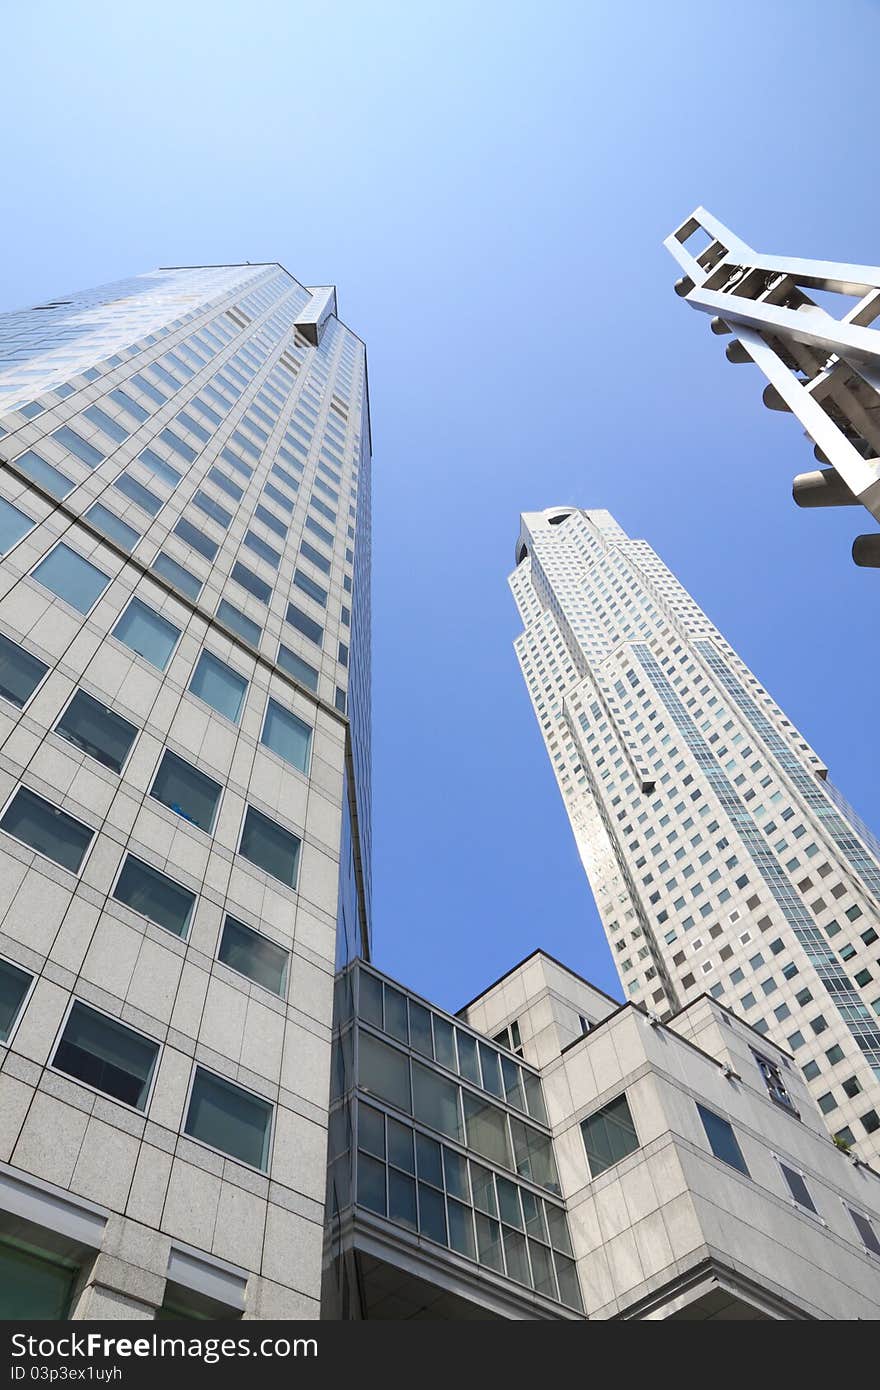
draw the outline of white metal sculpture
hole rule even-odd
[[[767,408],[794,412],[813,443],[815,458],[824,467],[794,478],[793,499],[802,507],[862,505],[880,521],[880,268],[765,255],[755,251],[703,208],[697,208],[664,243],[684,271],[675,291],[696,309],[711,315],[713,333],[736,335],[725,351],[729,362],[755,362],[769,381],[762,397]],[[856,538],[852,557],[858,565],[880,567],[880,531]],[[826,304],[836,305],[832,295],[841,296],[839,317]],[[811,297],[811,290],[822,293],[822,303]]]

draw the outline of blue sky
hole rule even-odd
[[[789,499],[792,475],[811,466],[811,451],[792,418],[765,411],[756,369],[730,366],[704,320],[673,296],[676,269],[660,242],[700,202],[762,251],[877,263],[876,64],[880,11],[870,0],[742,0],[734,7],[677,0],[404,3],[236,3],[70,4],[35,0],[4,15],[4,254],[0,268],[0,309],[161,265],[278,259],[305,283],[337,283],[341,315],[368,343],[374,439],[374,717],[375,958],[380,966],[453,1009],[539,944],[615,994],[617,983],[512,651],[517,619],[506,585],[521,511],[559,504],[609,508],[631,535],[647,537],[830,765],[833,778],[875,828],[880,828],[875,729],[880,576],[851,565],[850,540],[873,524],[861,510],[800,512]]]

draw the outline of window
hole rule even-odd
[[[14,459],[14,466],[49,494],[59,499],[64,498],[75,486],[74,482],[61,472],[53,467],[32,451],[27,451]]]
[[[174,528],[174,532],[186,544],[209,560],[213,560],[218,550],[218,545],[205,534],[185,518],[181,517],[177,522]]]
[[[53,433],[52,438],[77,457],[91,468],[102,462],[105,456],[101,451],[89,443],[68,426],[63,426]]]
[[[0,1042],[5,1042],[9,1039],[33,979],[32,975],[7,960],[0,959]]]
[[[26,704],[47,672],[48,666],[6,637],[0,634],[0,695],[21,709]]]
[[[285,993],[289,956],[289,952],[253,929],[228,915],[225,919],[218,952],[218,959],[229,967],[283,998]]]
[[[162,873],[129,854],[126,858],[113,892],[113,897],[160,926],[182,938],[186,937],[195,897],[194,893],[171,880]]]
[[[294,575],[294,584],[320,605],[326,607],[327,599],[327,591],[320,585],[299,569],[296,569]]]
[[[198,507],[225,529],[231,524],[233,515],[202,490],[197,490],[192,499],[193,504]],[[235,489],[240,493],[241,489]]]
[[[33,578],[81,613],[88,613],[109,582],[110,577],[65,544],[59,543],[40,563],[32,572]]]
[[[797,1115],[793,1102],[786,1089],[779,1065],[760,1054],[753,1053],[759,1069],[764,1079],[768,1091],[773,1101]]]
[[[238,561],[235,561],[231,571],[231,578],[262,602],[268,604],[272,591],[271,586]]]
[[[180,635],[180,630],[137,598],[132,598],[113,630],[112,635],[160,670],[164,671]]]
[[[241,855],[269,874],[292,888],[296,886],[299,855],[301,843],[298,837],[252,807],[248,807],[243,828],[239,851]]]
[[[360,1087],[404,1111],[411,1112],[411,1101],[409,1063],[406,1054],[392,1047],[365,1031],[360,1029],[358,1039],[358,1080]]]
[[[220,1077],[197,1065],[184,1128],[186,1134],[238,1160],[263,1171],[267,1171],[273,1108],[269,1102]]]
[[[581,1127],[591,1175],[594,1178],[639,1148],[639,1143],[625,1094],[621,1095],[593,1115],[583,1121]]]
[[[5,554],[36,524],[32,519],[4,499],[0,497],[0,553]]]
[[[295,628],[310,640],[320,646],[323,639],[323,627],[290,602],[287,609],[287,621]]]
[[[58,1259],[45,1256],[30,1249],[20,1248],[16,1242],[0,1238],[0,1320],[66,1320],[75,1283],[79,1274],[78,1267]]]
[[[171,585],[192,600],[197,598],[203,586],[203,581],[164,552],[160,552],[154,561],[151,568],[154,572],[162,577]]]
[[[84,514],[85,520],[89,521],[95,529],[128,552],[132,551],[142,535],[123,521],[113,512],[100,503],[94,503]]]
[[[795,1204],[806,1210],[818,1214],[817,1210],[807,1187],[802,1173],[779,1160],[781,1170],[787,1184],[791,1196]]]
[[[870,1220],[866,1216],[847,1205],[847,1209],[866,1250],[880,1257],[880,1242]]]
[[[283,708],[278,702],[270,698],[268,702],[261,742],[302,772],[307,770],[311,737],[311,728],[295,715]]]
[[[288,530],[287,525],[263,506],[259,504],[255,507],[254,517],[282,538],[286,538]]]
[[[115,481],[113,486],[151,516],[155,517],[163,505],[163,500],[140,483],[128,473],[123,473]]]
[[[179,484],[182,478],[182,474],[148,448],[145,448],[138,457],[137,461],[158,478],[173,488]]]
[[[697,1103],[697,1107],[711,1150],[715,1157],[728,1164],[748,1177],[749,1173],[734,1131],[729,1122],[710,1110]]]
[[[280,553],[249,529],[244,536],[243,544],[251,549],[261,558],[276,569],[279,567],[281,559]]]
[[[834,1097],[833,1093],[829,1091],[817,1098],[817,1103],[823,1114],[827,1114],[837,1107],[837,1102]]]
[[[300,546],[300,553],[303,558],[311,562],[324,573],[329,575],[332,567],[330,559],[321,554],[314,546],[310,545],[307,541],[303,540]]]
[[[292,675],[310,690],[317,691],[318,687],[319,672],[291,650],[281,644],[278,651],[277,664]]]
[[[262,633],[262,627],[223,598],[218,606],[217,615],[218,620],[235,632],[252,646],[258,647]]]
[[[73,1005],[52,1062],[56,1069],[139,1110],[144,1111],[159,1050],[158,1043],[77,1000]]]
[[[25,787],[19,787],[0,820],[0,829],[72,872],[78,872],[94,834],[93,830]]]
[[[137,727],[80,689],[74,696],[55,728],[55,732],[116,773],[121,771],[138,731]]]
[[[215,485],[237,501],[241,500],[243,496],[243,489],[216,467],[212,467],[207,474],[207,479],[213,482]]]
[[[459,1087],[439,1074],[414,1060],[412,1066],[413,1116],[430,1127],[456,1140],[462,1140],[462,1125],[458,1101]]]
[[[122,443],[129,437],[129,432],[118,422],[112,418],[98,406],[92,405],[83,412],[83,416],[115,442]]]
[[[238,724],[248,684],[246,679],[208,651],[203,651],[196,666],[189,687],[190,692],[195,695],[234,723]]]
[[[166,749],[151,789],[150,795],[186,820],[209,833],[213,827],[221,790],[218,783]]]

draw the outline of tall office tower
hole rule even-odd
[[[861,505],[880,521],[880,294],[880,268],[765,255],[755,251],[703,208],[698,208],[664,243],[684,272],[674,288],[692,307],[712,316],[711,327],[716,334],[737,334],[725,351],[731,363],[756,363],[768,381],[762,400],[769,409],[795,413],[813,444],[815,458],[823,467],[794,478],[793,498],[802,507]],[[856,564],[880,567],[880,531],[857,537],[852,552]]]
[[[523,515],[511,587],[525,628],[515,648],[627,997],[664,1017],[706,991],[794,1054],[833,1133],[866,1159],[880,1151],[880,908],[880,845],[826,778],[826,768],[782,711],[646,542],[629,538],[607,512],[566,508]]]
[[[337,965],[369,945],[369,588],[370,446],[364,346],[338,319],[333,287],[304,288],[277,264],[164,269],[4,316],[0,322],[0,1085],[0,1315],[151,1318],[157,1314],[310,1318],[319,1309],[333,978]]]

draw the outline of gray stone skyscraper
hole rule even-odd
[[[627,998],[666,1018],[706,991],[794,1054],[834,1136],[867,1159],[876,1155],[880,1144],[880,971],[879,958],[880,846],[832,785],[818,756],[646,542],[629,538],[608,513],[566,507],[523,515],[511,586],[525,628],[515,648]]]
[[[0,827],[0,1132],[0,1267],[4,1316],[152,1317],[160,1307],[188,1315],[313,1317],[319,1308],[333,972],[366,945],[369,932],[369,591],[370,449],[364,344],[338,320],[333,287],[304,288],[277,264],[162,269],[0,318]]]

